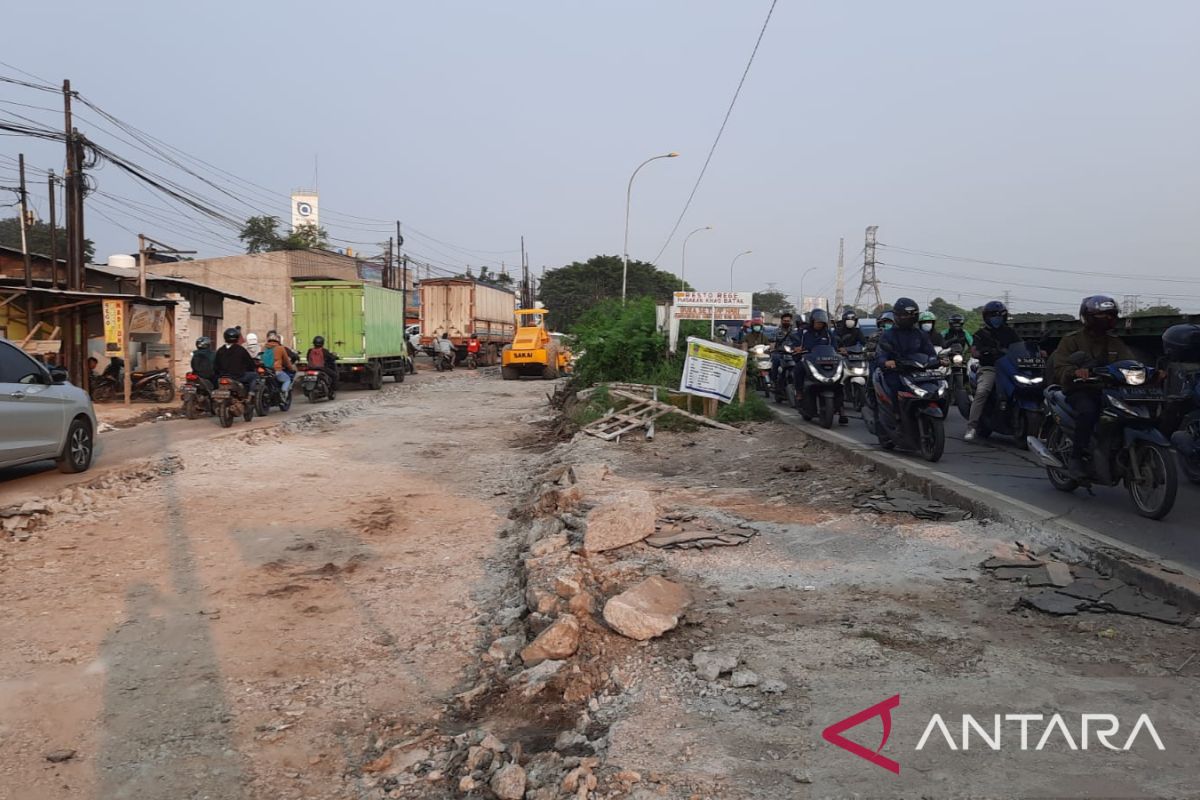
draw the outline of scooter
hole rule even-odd
[[[292,400],[292,388],[285,394],[282,390],[282,385],[274,373],[264,367],[258,367],[259,381],[255,396],[257,412],[260,416],[266,416],[272,407],[278,407],[281,412],[289,411]]]
[[[202,414],[207,416],[213,413],[212,393],[213,389],[212,383],[193,372],[185,374],[185,381],[180,390],[182,401],[182,411],[187,419],[195,420]]]
[[[950,386],[954,403],[963,418],[969,419],[972,402],[973,378],[975,371],[969,369],[973,362],[976,366],[978,362],[965,352],[964,346],[956,341],[947,348],[940,350],[939,355],[949,362]]]
[[[1087,478],[1081,481],[1071,476],[1067,468],[1072,448],[1072,436],[1076,426],[1075,414],[1062,387],[1054,384],[1045,389],[1046,415],[1039,435],[1027,437],[1028,445],[1045,467],[1050,484],[1059,491],[1072,492],[1081,486],[1088,488],[1095,484],[1115,486],[1123,482],[1138,513],[1150,519],[1159,520],[1166,516],[1174,505],[1178,488],[1177,468],[1167,438],[1154,426],[1164,398],[1162,389],[1145,385],[1155,370],[1135,361],[1123,361],[1101,367],[1088,367],[1087,354],[1076,352],[1070,361],[1077,369],[1089,369],[1091,376],[1081,382],[1099,391],[1102,411],[1092,439]]]
[[[302,392],[309,401],[314,403],[326,400],[335,400],[336,390],[327,370],[309,368],[302,363],[296,379],[300,386]],[[295,390],[295,382],[292,389]]]
[[[248,394],[243,384],[235,378],[220,377],[212,393],[213,413],[217,416],[222,427],[230,428],[235,417],[240,416],[247,422],[252,421],[255,413],[255,405],[252,398]]]
[[[947,369],[942,366],[938,358],[919,353],[908,359],[897,360],[895,371],[900,378],[900,389],[894,402],[884,379],[886,369],[881,367],[874,371],[870,414],[864,414],[868,429],[875,434],[883,449],[903,448],[918,451],[927,461],[936,462],[943,456],[945,441],[944,425],[950,398]]]
[[[439,352],[435,352],[434,359],[435,369],[438,371],[449,371],[454,369],[454,356],[451,354],[447,354]]]
[[[769,396],[772,391],[772,384],[770,375],[771,359],[768,344],[757,344],[750,349],[749,359],[754,383],[754,389],[763,393],[764,397]]]
[[[995,385],[988,397],[976,430],[978,437],[986,438],[993,432],[1011,436],[1023,450],[1028,448],[1027,436],[1035,436],[1040,432],[1044,413],[1043,390],[1045,362],[1035,345],[1025,342],[1015,342],[995,363]],[[978,371],[972,371],[971,376],[972,395],[978,382]]]
[[[845,399],[855,411],[861,413],[867,397],[867,383],[869,376],[868,364],[863,345],[857,344],[847,349],[842,382],[842,388]]]
[[[776,383],[774,387],[774,393],[776,402],[781,404],[785,402],[794,409],[797,405],[797,394],[794,382],[795,361],[794,348],[788,344],[783,344],[779,351],[781,355],[781,362]]]
[[[162,404],[170,403],[175,398],[175,389],[170,379],[168,369],[159,369],[142,372],[134,372],[130,374],[132,399],[143,399]],[[113,357],[103,373],[93,381],[90,394],[94,402],[108,402],[124,394],[124,360],[119,357]]]
[[[804,377],[801,392],[800,413],[807,422],[817,417],[821,426],[829,430],[833,424],[835,410],[841,407],[843,390],[842,385],[844,369],[843,360],[834,347],[827,345],[819,345],[811,351],[803,354],[801,364]]]
[[[1180,467],[1191,482],[1200,484],[1200,324],[1184,324],[1170,327],[1161,337],[1168,361],[1167,400],[1160,418],[1159,430],[1169,437],[1172,445],[1177,452]]]

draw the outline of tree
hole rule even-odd
[[[597,255],[585,262],[576,262],[546,271],[542,279],[538,297],[549,308],[555,327],[561,330],[570,330],[583,314],[606,300],[621,298],[622,278],[622,258],[609,255]],[[672,273],[658,270],[651,264],[640,261],[629,261],[626,294],[628,298],[651,297],[660,304],[669,300],[673,292],[681,288],[679,278]]]
[[[790,309],[791,305],[786,294],[778,291],[771,290],[763,292],[755,292],[752,296],[752,304],[753,310],[767,313],[772,315],[781,313],[784,309]]]
[[[328,235],[325,229],[311,223],[302,224],[286,234],[281,233],[279,218],[267,215],[249,217],[238,235],[245,245],[248,254],[286,250],[325,249],[328,245]]]
[[[1180,308],[1168,305],[1153,305],[1132,312],[1129,316],[1136,317],[1179,315],[1182,313]]]
[[[52,251],[50,225],[40,220],[36,220],[26,233],[28,251],[33,254],[49,256]],[[18,250],[21,250],[21,228],[19,215],[0,220],[0,245]],[[57,258],[65,259],[67,251],[67,238],[65,229],[58,227],[55,231],[55,240],[57,244]],[[84,239],[84,261],[90,264],[94,256],[94,243],[89,239]]]

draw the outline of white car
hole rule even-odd
[[[53,459],[61,471],[68,473],[82,472],[90,467],[94,451],[96,421],[92,403],[87,393],[66,381],[66,372],[56,368],[52,371],[30,357],[13,343],[0,338],[0,468]]]

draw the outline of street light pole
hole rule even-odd
[[[673,158],[679,156],[675,151],[650,158],[638,165],[631,175],[627,188],[627,197],[625,221],[625,228],[623,254],[622,295],[622,302],[624,305],[626,298],[628,261],[628,242],[632,184],[637,174],[644,166],[652,161],[664,158]]]
[[[800,295],[798,299],[800,308],[796,309],[800,312],[800,319],[804,321],[804,311],[805,297],[803,293],[803,289],[806,275],[818,268],[816,267],[811,267],[803,272],[800,281]]]
[[[693,235],[699,232],[712,229],[711,225],[697,228],[689,233],[685,238],[683,244],[683,248],[681,264],[681,291],[686,291],[685,271],[686,269],[686,249],[688,241]]]
[[[742,252],[735,256],[731,262],[730,271],[730,292],[734,292],[734,266],[738,260],[743,256],[751,253],[751,250],[747,250]]]

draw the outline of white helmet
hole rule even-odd
[[[251,355],[256,356],[259,354],[260,348],[258,338],[255,333],[250,333],[246,335],[246,348]]]

